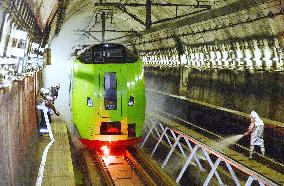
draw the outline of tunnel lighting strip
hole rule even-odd
[[[44,173],[44,170],[47,157],[49,148],[50,148],[55,141],[51,128],[48,117],[47,112],[48,112],[48,108],[46,107],[44,103],[41,104],[43,105],[38,106],[38,109],[42,110],[44,114],[44,118],[46,123],[49,134],[50,140],[51,140],[45,148],[42,155],[41,163],[39,169],[37,178],[36,182],[36,186],[41,186]]]
[[[202,150],[203,154],[210,166],[211,170],[208,175],[204,182],[203,186],[208,186],[213,176],[217,177],[218,184],[223,185],[223,182],[217,170],[218,167],[222,161],[225,163],[228,170],[230,174],[232,179],[237,186],[240,186],[241,184],[234,171],[232,167],[234,167],[249,176],[246,181],[245,186],[250,186],[254,180],[258,181],[259,185],[262,186],[267,185],[276,186],[277,184],[265,177],[241,164],[236,162],[225,155],[217,151],[205,144],[201,142],[196,139],[185,134],[181,131],[172,126],[162,123],[150,117],[150,121],[147,126],[149,130],[140,146],[142,149],[151,134],[154,136],[158,136],[158,140],[150,155],[152,157],[156,151],[157,147],[162,141],[164,136],[170,147],[170,150],[167,155],[161,166],[162,170],[165,167],[169,159],[177,146],[178,146],[183,156],[187,159],[176,179],[177,184],[181,179],[189,165],[192,161],[194,159],[198,166],[201,171],[205,170],[202,166],[196,154],[199,148]],[[191,152],[189,156],[185,156],[184,152],[185,144],[183,148],[179,141],[182,137],[185,141],[189,151]],[[171,135],[174,140],[174,144],[170,140],[167,131],[170,131]],[[209,155],[210,154],[214,155],[217,159],[214,163]]]

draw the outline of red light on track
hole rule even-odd
[[[106,166],[108,166],[112,163],[110,162],[113,162],[115,158],[116,157],[111,155],[109,156],[103,156],[102,158]]]
[[[108,156],[110,153],[110,149],[105,145],[100,148],[105,156]]]
[[[140,142],[141,140],[141,138],[130,138],[126,140],[110,141],[91,140],[87,139],[80,139],[81,143],[85,145],[88,149],[98,151],[100,154],[105,155],[106,152],[109,155],[116,155],[123,154],[125,149],[130,146],[132,146]]]

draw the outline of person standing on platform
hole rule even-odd
[[[242,134],[245,136],[250,134],[251,135],[250,144],[250,154],[249,158],[252,158],[252,156],[255,146],[260,146],[261,152],[264,157],[265,153],[264,140],[263,138],[264,124],[263,122],[255,111],[252,111],[250,115],[251,122],[249,127],[246,133]]]

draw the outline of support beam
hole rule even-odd
[[[105,32],[109,32],[120,33],[137,33],[137,31],[131,30],[110,30],[106,29]],[[77,30],[74,32],[89,32],[93,33],[92,32],[96,33],[100,33],[103,31],[101,30],[91,30],[87,31],[83,30]]]
[[[101,41],[89,33],[86,33],[86,36],[87,35],[91,37],[96,40],[96,41],[101,42]],[[84,35],[85,35],[85,34],[84,34]]]
[[[28,3],[23,0],[22,0],[19,5],[19,2],[11,1],[6,1],[5,6],[10,13],[11,11],[11,14],[14,20],[17,24],[19,26],[20,26],[30,33],[31,38],[34,39],[40,40],[42,37],[43,33],[40,28],[40,26],[36,23],[30,24],[31,20],[36,20],[35,17],[35,16],[27,4]],[[21,7],[16,7],[19,6]]]
[[[117,6],[117,8],[121,10],[123,12],[130,16],[130,17],[144,26],[145,26],[145,23],[135,15],[131,13],[127,10],[125,6]]]
[[[152,6],[156,6],[171,7],[184,7],[201,8],[205,8],[212,7],[209,5],[200,5],[199,3],[195,4],[185,4],[169,3],[151,3]],[[147,1],[146,4],[138,3],[94,3],[95,6],[107,6],[124,7],[128,7],[126,6],[133,7],[145,7],[147,5]]]
[[[110,39],[106,40],[106,42],[114,41],[120,39],[126,38],[130,36],[129,35],[126,35],[122,36]]]
[[[105,43],[105,23],[106,21],[105,12],[103,12],[101,13],[102,27],[102,38],[101,42],[104,43]]]
[[[152,24],[151,15],[152,7],[151,9],[152,4],[152,0],[147,0],[146,3],[146,20],[145,27],[146,25],[146,30],[150,30]]]
[[[173,39],[175,43],[175,45],[177,49],[179,56],[183,55],[184,53],[183,45],[182,42],[178,36],[174,36]]]
[[[198,1],[197,4],[189,4],[169,3],[152,3],[152,0],[146,0],[146,4],[140,3],[95,3],[95,6],[110,6],[115,7],[119,9],[141,24],[146,27],[146,31],[149,31],[152,25],[152,24],[156,24],[165,22],[170,21],[188,16],[197,13],[211,9],[211,5],[203,5],[205,4],[200,5]],[[176,16],[171,18],[162,19],[154,22],[152,22],[151,18],[152,10],[152,6],[163,7],[175,7],[176,9]],[[129,12],[126,7],[145,7],[146,9],[146,19],[145,23],[137,16]],[[186,14],[178,16],[178,7],[183,7],[199,9],[199,10]]]
[[[151,24],[156,24],[165,22],[174,20],[185,17],[191,15],[202,12],[206,11],[211,9],[211,7],[207,8],[204,8],[200,10],[195,11],[187,14],[182,15],[169,18],[162,19],[154,22]],[[176,11],[176,15],[178,14]]]

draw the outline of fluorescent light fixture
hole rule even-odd
[[[30,53],[29,56],[30,57],[32,58],[37,57],[37,54],[34,54]]]
[[[15,29],[11,29],[11,33],[10,37],[18,39],[21,39],[26,40],[27,38],[27,32],[25,31],[23,31]]]
[[[35,49],[39,48],[39,44],[35,43],[32,43],[31,48]]]
[[[39,48],[39,52],[44,52],[45,49],[43,48]]]
[[[17,57],[24,57],[25,53],[25,49],[19,48],[11,48],[10,54]]]
[[[269,68],[272,66],[271,53],[269,48],[267,46],[264,51],[265,59],[266,66]]]

